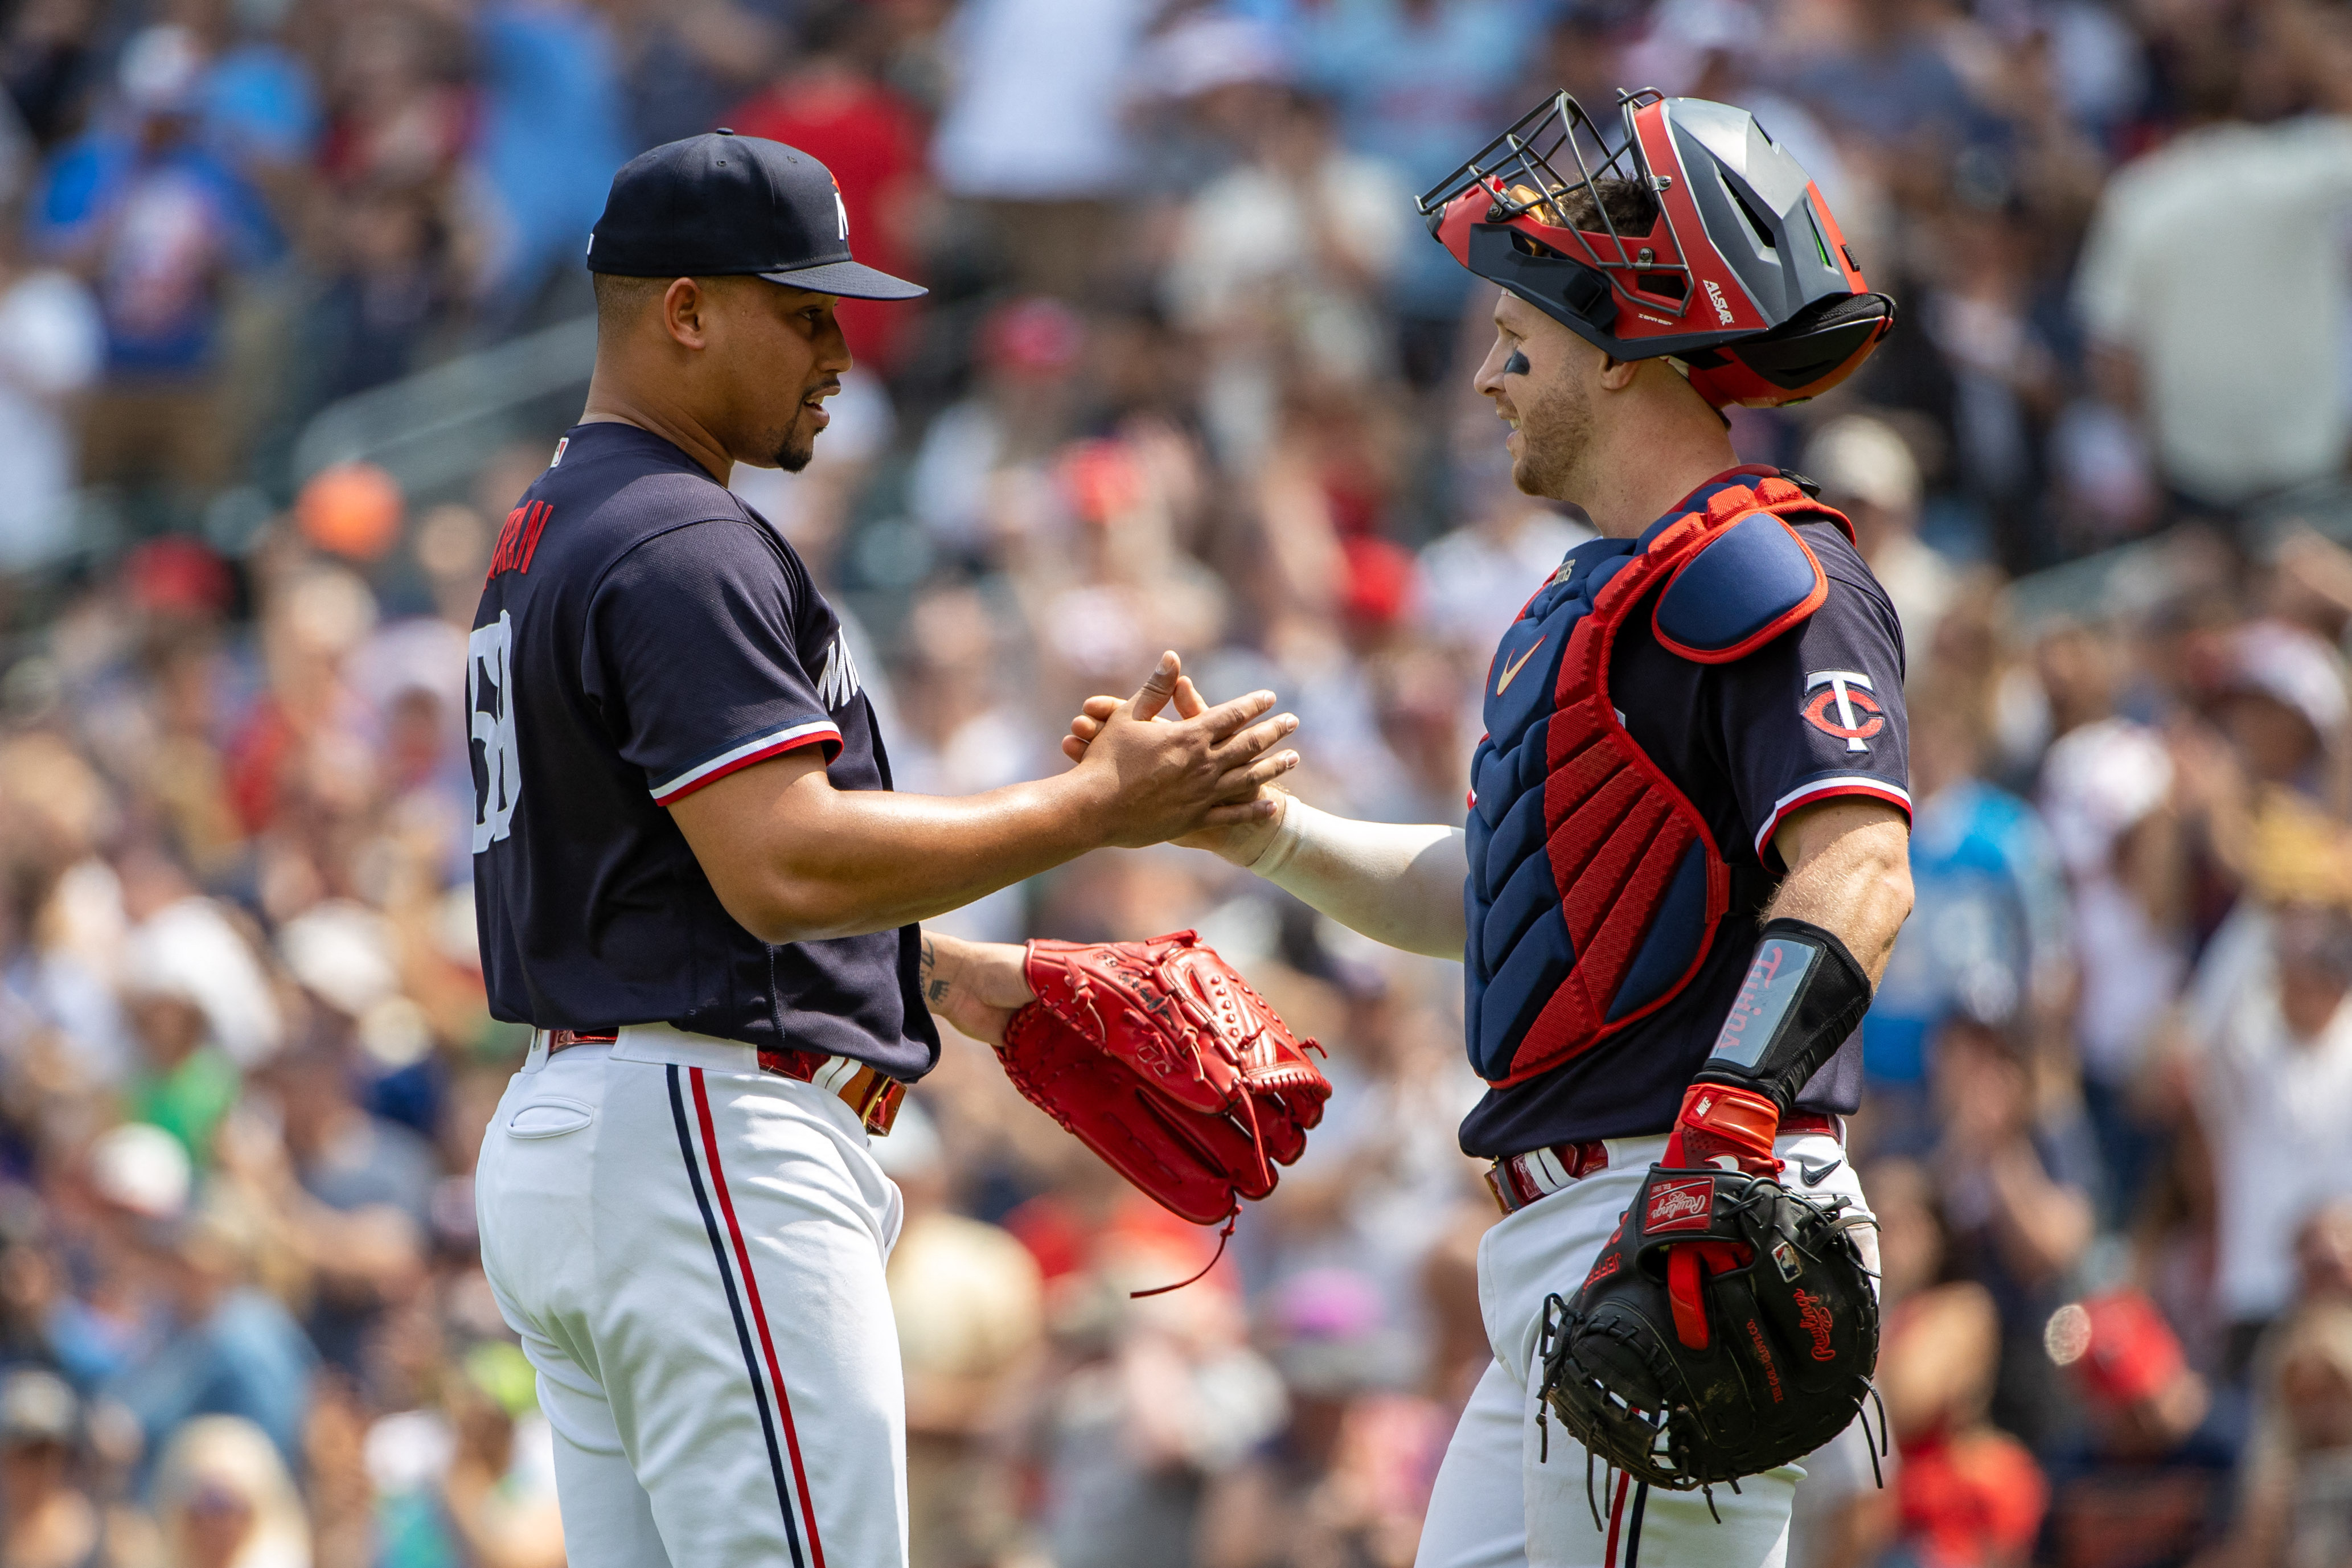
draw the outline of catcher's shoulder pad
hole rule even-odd
[[[1705,521],[1711,531],[1696,552],[1677,567],[1653,610],[1653,627],[1662,646],[1684,658],[1706,664],[1738,660],[1811,617],[1827,599],[1827,577],[1812,551],[1792,525],[1795,521],[1827,519],[1851,535],[1850,522],[1785,479],[1775,478],[1753,488],[1734,487],[1713,497]]]

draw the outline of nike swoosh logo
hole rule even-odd
[[[1833,1158],[1826,1163],[1817,1167],[1801,1159],[1796,1162],[1805,1184],[1810,1187],[1818,1186],[1843,1163],[1842,1158]]]
[[[1505,668],[1495,689],[1497,697],[1502,694],[1548,638],[1548,634],[1528,648],[1517,659]]]

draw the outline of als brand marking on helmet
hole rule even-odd
[[[1708,1178],[1657,1183],[1651,1191],[1643,1231],[1647,1234],[1706,1228],[1711,1213],[1714,1184]]]
[[[1822,732],[1845,741],[1845,751],[1850,753],[1866,753],[1871,748],[1864,742],[1882,732],[1886,722],[1880,709],[1869,693],[1874,689],[1869,677],[1859,672],[1832,670],[1807,674],[1805,689],[1809,697],[1800,710],[1806,721]],[[1829,713],[1833,705],[1836,716],[1833,720]]]
[[[1548,636],[1540,637],[1516,660],[1507,666],[1498,679],[1495,690],[1497,696],[1502,694],[1548,638]]]
[[[1714,279],[1706,279],[1703,283],[1718,317],[1719,323],[1727,326],[1734,321],[1734,314],[1726,300],[1721,289]]]

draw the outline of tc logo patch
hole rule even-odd
[[[1857,672],[1834,670],[1811,673],[1805,678],[1807,697],[1800,710],[1806,721],[1823,733],[1843,740],[1848,753],[1868,752],[1866,742],[1885,730],[1885,718],[1872,696],[1873,683],[1867,676]]]
[[[1658,1183],[1651,1188],[1643,1225],[1644,1234],[1706,1229],[1711,1215],[1714,1184],[1711,1179],[1703,1177],[1689,1180]]]

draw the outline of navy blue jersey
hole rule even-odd
[[[1662,1133],[1673,1125],[1685,1090],[1710,1051],[1754,953],[1758,912],[1782,869],[1769,842],[1782,819],[1798,807],[1844,795],[1875,798],[1908,812],[1906,731],[1902,701],[1904,658],[1898,619],[1883,589],[1834,521],[1795,522],[1827,578],[1827,598],[1802,625],[1731,664],[1703,664],[1673,653],[1658,643],[1646,605],[1624,618],[1610,658],[1610,688],[1630,735],[1702,815],[1733,876],[1734,896],[1696,977],[1664,1007],[1551,1069],[1510,1088],[1491,1089],[1461,1126],[1465,1152],[1487,1158],[1571,1141]],[[1862,1076],[1858,1030],[1811,1079],[1800,1104],[1845,1113],[1857,1108]],[[1601,540],[1580,549],[1623,549]],[[1686,501],[1658,525],[1693,509]]]
[[[575,426],[501,530],[469,644],[467,698],[477,801],[473,837],[478,920],[489,1006],[496,1016],[551,1029],[655,1022],[754,1045],[849,1056],[910,1080],[936,1061],[939,1037],[919,996],[917,928],[779,946],[761,942],[728,914],[666,807],[730,773],[801,747],[823,746],[832,785],[843,790],[890,788],[887,761],[837,619],[788,544],[673,443],[629,425]]]

